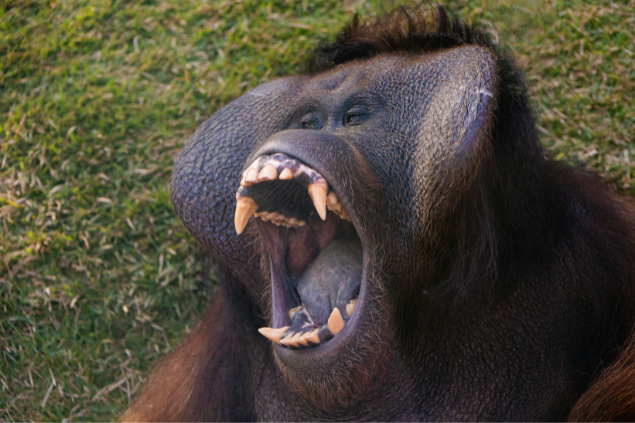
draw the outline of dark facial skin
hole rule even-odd
[[[610,193],[594,177],[546,159],[537,139],[535,125],[521,77],[507,59],[488,46],[465,45],[423,53],[389,54],[349,62],[311,76],[288,77],[259,86],[216,113],[201,126],[175,163],[171,197],[179,218],[218,265],[219,295],[191,339],[166,362],[179,374],[197,375],[195,379],[180,379],[165,369],[182,397],[160,396],[152,384],[133,409],[132,418],[203,420],[562,420],[599,372],[612,362],[630,332],[634,280],[633,207]],[[233,225],[241,180],[255,159],[281,153],[322,175],[347,212],[350,221],[331,214],[321,221],[305,191],[310,179],[253,185],[242,191],[259,204],[258,212],[282,211],[307,222],[305,227],[282,228],[252,216],[240,236]],[[295,348],[277,344],[257,333],[260,327],[280,328],[291,325],[288,309],[302,304],[316,323],[325,324],[335,306],[345,316],[345,329],[317,345]],[[349,320],[345,305],[358,296],[354,313]],[[162,409],[159,403],[180,405]]]

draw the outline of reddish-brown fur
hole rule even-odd
[[[225,333],[223,319],[231,318],[222,303],[221,294],[216,296],[198,323],[182,344],[174,352],[158,363],[147,384],[147,388],[139,395],[134,404],[122,417],[122,421],[227,421],[236,419],[233,404],[244,402],[242,397],[250,390],[240,384],[242,374],[234,372],[236,363],[227,363],[228,360],[243,361],[239,351],[233,350],[227,355],[228,346],[241,343],[232,342],[232,337],[241,336],[236,333]]]
[[[635,334],[629,345],[620,355],[617,360],[598,377],[596,381],[584,394],[575,405],[569,417],[569,421],[591,421],[595,422],[614,421],[635,421]]]

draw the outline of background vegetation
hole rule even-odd
[[[209,283],[191,238],[175,218],[169,202],[168,181],[174,157],[197,126],[220,107],[259,83],[294,71],[314,44],[331,38],[355,10],[365,15],[389,8],[389,4],[362,0],[234,0],[202,2],[198,0],[151,2],[95,0],[59,1],[0,1],[0,420],[112,420],[118,416],[138,391],[151,364],[178,344],[208,302],[213,279]],[[635,105],[635,1],[519,0],[452,0],[447,4],[467,20],[479,19],[504,43],[512,47],[532,86],[543,140],[553,156],[592,166],[632,193]]]

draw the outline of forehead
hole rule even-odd
[[[386,94],[393,95],[406,88],[410,93],[412,89],[419,91],[425,88],[433,88],[444,82],[449,82],[454,79],[470,79],[479,76],[483,68],[490,68],[493,63],[493,56],[491,52],[483,47],[469,45],[443,51],[421,54],[391,54],[381,55],[370,59],[353,61],[339,66],[333,69],[311,77],[306,83],[304,91],[311,94],[328,94],[337,96],[354,92],[379,90]]]

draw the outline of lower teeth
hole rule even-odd
[[[341,332],[345,326],[346,322],[338,308],[334,308],[328,320],[328,323],[319,327],[314,323],[305,306],[301,305],[290,310],[289,315],[292,319],[292,325],[277,329],[267,327],[259,329],[260,333],[275,343],[281,345],[298,348],[316,346],[329,340]],[[346,305],[346,314],[350,318],[354,311],[358,300],[356,297]]]

